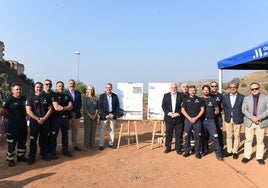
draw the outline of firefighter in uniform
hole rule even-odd
[[[212,81],[210,84],[211,92],[211,97],[215,98],[216,101],[219,108],[219,115],[218,113],[215,117],[215,121],[218,135],[220,146],[223,153],[224,144],[223,139],[223,133],[222,129],[223,125],[222,116],[222,100],[223,96],[222,94],[218,92],[218,83],[216,81]]]
[[[71,157],[72,155],[69,151],[68,140],[69,120],[71,114],[70,109],[71,111],[73,107],[72,100],[69,96],[64,93],[64,84],[61,80],[56,83],[56,92],[54,96],[52,96],[52,103],[55,110],[53,114],[52,121],[52,128],[50,138],[50,153],[52,158],[57,158],[56,152],[57,142],[57,138],[59,130],[60,129],[61,129],[62,137],[62,154],[68,157]]]
[[[22,95],[22,86],[19,84],[14,84],[13,88],[12,89],[12,95],[9,96],[6,100],[1,109],[0,114],[8,118],[7,137],[8,147],[7,158],[8,164],[10,167],[15,166],[15,149],[17,145],[17,162],[22,161],[27,162],[27,158],[25,157],[26,151],[27,128],[26,115],[26,111],[25,107],[26,97]]]
[[[42,94],[49,98],[52,102],[52,98],[55,94],[55,93],[52,89],[52,81],[49,79],[45,79],[44,83],[43,84],[43,89]],[[55,111],[53,107],[53,104],[52,107],[52,114],[50,116],[48,121],[49,125],[49,131],[50,129],[49,136],[49,154],[51,154],[50,150],[51,142],[50,144],[51,139],[52,138],[50,138],[52,134],[51,129],[52,131],[52,118]],[[53,160],[57,159],[57,156],[55,155],[50,155],[50,158]]]
[[[223,160],[222,150],[221,149],[219,141],[218,136],[217,130],[215,122],[215,117],[219,112],[219,108],[214,98],[210,96],[210,86],[205,84],[202,88],[203,96],[202,100],[203,99],[205,103],[205,112],[202,118],[203,121],[202,126],[203,124],[202,131],[202,151],[203,156],[207,155],[209,152],[209,148],[208,144],[209,138],[211,138],[216,155],[216,158],[221,161]]]
[[[181,111],[185,117],[185,128],[184,126],[185,138],[184,157],[188,157],[190,154],[190,141],[192,129],[194,131],[195,145],[195,152],[196,158],[201,159],[200,145],[201,143],[201,127],[202,121],[201,123],[201,118],[204,112],[205,106],[204,102],[201,98],[196,96],[196,88],[194,85],[190,85],[189,88],[189,96],[183,99],[181,110]]]
[[[34,91],[35,89],[35,94],[27,98],[26,105],[26,111],[27,113],[30,117],[30,146],[29,159],[28,164],[30,165],[34,163],[36,159],[37,143],[37,139],[39,134],[39,140],[41,159],[46,161],[50,161],[50,157],[48,156],[49,138],[49,118],[52,113],[52,103],[50,99],[44,95],[42,95],[43,85],[40,81],[35,84]]]

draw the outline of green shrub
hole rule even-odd
[[[268,84],[267,82],[264,86],[265,90],[268,91]]]
[[[247,87],[247,84],[246,83],[242,83],[241,86],[241,87],[245,88],[243,87]]]

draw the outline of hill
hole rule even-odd
[[[266,71],[261,71],[259,72],[254,72],[250,74],[249,74],[244,77],[240,79],[240,85],[239,92],[243,94],[248,95],[250,92],[250,88],[249,90],[250,83],[255,82],[256,82],[260,83],[261,87],[261,93],[268,95],[268,91],[265,89],[268,89],[267,84],[268,84],[267,79],[268,81],[268,72]]]
[[[260,83],[261,87],[261,92],[264,94],[268,95],[268,81],[267,83],[268,77],[268,72],[266,71],[257,71],[259,72],[254,72],[247,75],[241,78],[238,78],[234,77],[233,80],[236,80],[240,83],[238,91],[243,94],[246,95],[250,94],[250,90],[249,87],[252,82],[256,82]],[[189,81],[184,81],[189,85],[194,85],[197,87],[197,91],[198,95],[202,95],[201,93],[201,89],[203,85],[208,84],[213,80],[218,82],[218,79],[199,79],[201,80]],[[225,82],[223,83],[222,92],[223,94],[229,92],[228,83],[229,82]],[[185,83],[183,82],[179,82],[178,84],[179,90],[182,83]],[[267,89],[267,90],[265,89],[266,87]]]

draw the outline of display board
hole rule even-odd
[[[117,87],[118,91],[118,95],[120,104],[120,108],[124,110],[124,116],[118,119],[129,120],[142,120],[143,118],[143,83],[118,83]]]
[[[163,120],[164,118],[164,113],[162,109],[162,102],[164,94],[169,92],[170,84],[172,83],[149,83],[148,90],[148,102],[147,119],[152,120]]]

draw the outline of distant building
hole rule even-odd
[[[5,59],[2,57],[4,57],[4,53],[5,47],[3,42],[1,40],[0,43],[0,61]]]
[[[12,60],[8,60],[8,61],[10,64],[10,66],[11,68],[16,70],[18,75],[25,73],[24,72],[24,65],[19,63],[16,61]]]
[[[10,66],[10,68],[14,69],[16,70],[18,75],[23,74],[24,72],[24,65],[17,62],[18,61],[12,60],[6,60],[9,62]],[[3,60],[1,61],[5,60],[4,58],[4,54],[5,46],[3,42],[1,40],[0,42],[0,61]]]

